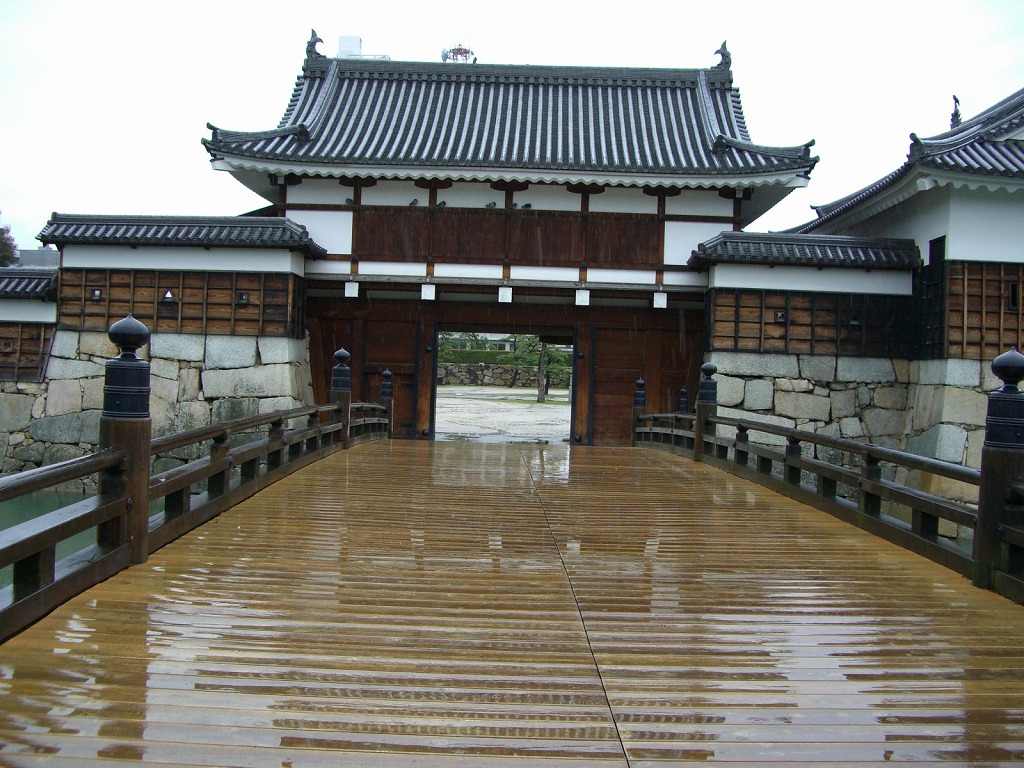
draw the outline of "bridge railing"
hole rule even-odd
[[[149,331],[132,317],[112,325],[110,336],[122,353],[107,364],[99,449],[95,454],[0,478],[0,502],[98,473],[98,494],[0,532],[0,570],[10,567],[11,584],[0,590],[0,643],[72,597],[134,563],[145,562],[149,554],[289,474],[329,454],[363,442],[390,437],[392,418],[391,373],[385,370],[380,403],[351,403],[350,355],[342,349],[335,354],[330,404],[300,407],[230,421],[152,439],[149,412],[149,364],[134,353],[148,340]],[[59,544],[95,528],[96,542],[58,559]],[[154,457],[182,454],[200,456],[172,469],[151,474]]]
[[[820,509],[944,565],[972,579],[977,586],[994,589],[1017,602],[1024,603],[1024,395],[1016,385],[1024,376],[1024,358],[1013,349],[993,362],[993,371],[1006,383],[990,396],[981,471],[879,446],[776,425],[751,418],[718,416],[714,365],[706,363],[694,413],[645,413],[644,381],[637,382],[634,404],[634,444],[669,450],[715,466]],[[910,471],[959,483],[977,503],[960,502],[910,487],[901,481]],[[957,537],[940,535],[942,520],[956,525]]]

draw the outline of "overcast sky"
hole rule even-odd
[[[65,0],[0,0],[0,224],[8,224],[21,248],[32,248],[50,213],[235,215],[266,204],[223,172],[213,172],[200,140],[208,135],[207,122],[235,131],[275,128],[300,70],[311,27],[324,39],[320,51],[334,57],[339,35],[362,36],[364,53],[386,54],[395,60],[440,61],[441,50],[462,42],[472,48],[481,62],[505,64],[564,64],[688,68],[714,66],[721,41],[727,40],[752,139],[760,144],[792,146],[814,139],[819,162],[807,189],[795,192],[750,228],[758,230],[782,229],[814,218],[810,206],[835,200],[895,170],[905,160],[911,131],[924,137],[947,131],[955,93],[966,119],[1024,87],[1024,1],[862,0],[856,3],[757,0],[603,3],[593,2],[406,2],[178,0],[172,3]]]

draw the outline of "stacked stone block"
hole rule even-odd
[[[742,416],[770,423],[888,447],[976,468],[980,467],[988,393],[1000,386],[986,362],[957,359],[922,361],[826,356],[731,353],[714,352],[709,358],[718,368],[719,414],[730,416]],[[938,495],[966,501],[976,500],[976,490],[951,481],[910,473],[892,479]],[[752,440],[779,444],[783,440],[763,433],[750,435]],[[841,457],[821,456],[834,462]]]
[[[275,337],[209,336],[194,334],[153,334],[149,346],[139,351],[151,364],[151,412],[154,436],[187,430],[213,423],[313,403],[306,341]],[[0,444],[4,449],[3,471],[17,471],[80,456],[97,449],[100,413],[102,409],[104,364],[118,353],[104,333],[57,330],[44,383],[3,382],[0,400]],[[157,460],[169,466],[195,457],[181,456]]]
[[[504,365],[477,363],[443,363],[438,365],[438,381],[439,385],[495,386],[537,388],[537,367],[528,367],[521,370],[517,377],[513,368]],[[550,375],[550,387],[563,388],[568,387],[568,381],[558,376]]]

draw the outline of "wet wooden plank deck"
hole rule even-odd
[[[1007,765],[1024,763],[1024,609],[858,530],[736,478],[665,453],[643,450],[399,442],[367,444],[304,470],[70,603],[0,648],[0,766],[174,765],[189,766],[416,766],[436,768],[512,766],[663,766],[715,762],[743,765]]]

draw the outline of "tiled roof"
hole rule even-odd
[[[399,168],[533,169],[564,172],[567,180],[602,172],[664,177],[669,185],[680,177],[753,176],[764,174],[807,176],[817,161],[807,146],[767,147],[751,143],[738,93],[728,69],[642,69],[395,62],[321,58],[307,60],[278,129],[252,133],[222,130],[211,126],[213,137],[203,142],[212,156],[267,160],[256,168],[272,170],[273,161],[314,165]]]
[[[44,300],[51,298],[53,286],[57,274],[55,270],[32,270],[21,268],[1,268],[0,273],[0,299],[31,299]]]
[[[688,261],[688,266],[702,270],[713,264],[727,264],[875,269],[911,269],[920,265],[918,248],[913,240],[850,237],[844,236],[748,233],[744,232],[723,232],[698,246]]]
[[[868,186],[834,202],[813,207],[819,218],[789,230],[796,233],[814,231],[891,188],[914,171],[946,173],[964,177],[1024,181],[1024,139],[1014,137],[1024,135],[1024,88],[973,118],[954,127],[949,131],[924,140],[911,133],[911,144],[906,163],[895,171]]]
[[[37,238],[44,243],[61,246],[69,244],[141,246],[178,246],[277,249],[298,250],[313,258],[325,257],[326,251],[311,239],[305,227],[285,218],[273,217],[202,217],[180,216],[98,216],[55,213]]]

